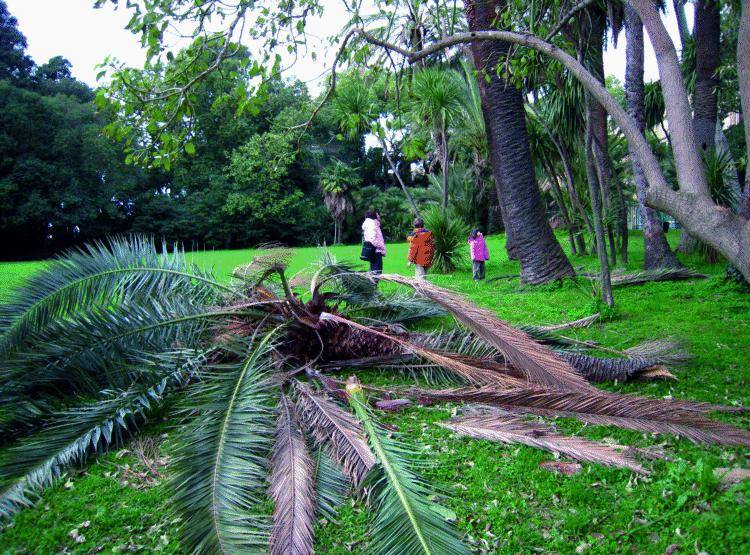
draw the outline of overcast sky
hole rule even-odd
[[[28,39],[28,51],[37,63],[43,63],[53,56],[60,55],[68,59],[73,65],[73,75],[92,86],[96,85],[96,67],[108,54],[132,66],[141,66],[145,57],[137,38],[124,28],[130,16],[124,9],[116,10],[109,5],[97,10],[93,9],[94,0],[6,0],[9,10],[19,20],[19,28]],[[334,52],[329,52],[323,57],[323,38],[340,30],[347,20],[341,0],[324,0],[326,11],[324,18],[311,22],[308,30],[313,40],[318,42],[318,60],[314,62],[310,56],[301,58],[290,72],[307,83],[313,94],[318,92],[324,72],[330,65]],[[623,81],[625,65],[625,41],[622,35],[617,50],[610,46],[605,55],[605,72]],[[646,52],[645,74],[647,82],[658,78],[655,57],[649,43]],[[666,17],[666,25],[676,44],[679,44],[675,18],[671,8]],[[688,22],[692,25],[692,4],[687,4]]]

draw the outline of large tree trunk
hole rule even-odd
[[[696,140],[702,151],[706,152],[714,150],[717,119],[717,88],[719,84],[716,73],[720,62],[720,14],[717,0],[697,0],[695,11],[694,37],[696,54],[696,77],[695,92],[693,96],[693,115]]]
[[[698,0],[695,7],[694,39],[696,54],[696,78],[695,91],[693,97],[693,119],[696,142],[702,152],[714,151],[717,120],[717,91],[718,81],[716,74],[720,60],[720,14],[717,0]],[[691,253],[697,250],[699,242],[695,237],[683,231],[678,249],[684,253]]]
[[[501,202],[510,256],[515,255],[521,261],[521,282],[535,284],[544,283],[574,275],[574,271],[548,224],[535,178],[530,157],[522,92],[506,83],[495,71],[497,66],[504,61],[509,49],[509,43],[495,41],[472,42],[472,52],[475,66],[478,70],[478,80],[488,140],[491,163]],[[472,31],[492,29],[496,16],[496,9],[504,4],[499,0],[472,0],[465,2],[467,20]]]
[[[746,145],[749,161],[750,159],[750,0],[743,0],[737,47],[737,56],[739,83],[739,90],[744,123]],[[746,168],[744,188],[741,204],[740,214],[745,220],[750,220],[750,168]]]
[[[634,119],[643,133],[645,129],[644,100],[644,40],[643,27],[638,15],[632,7],[625,4],[626,55],[625,90],[628,111]],[[683,266],[671,250],[664,234],[661,222],[656,211],[645,204],[646,192],[648,185],[644,172],[636,156],[631,151],[631,160],[638,201],[642,216],[645,258],[644,269],[671,268]]]

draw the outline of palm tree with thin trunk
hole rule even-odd
[[[462,115],[462,95],[461,78],[455,70],[438,67],[428,67],[416,73],[413,77],[410,107],[411,117],[415,123],[427,126],[432,130],[436,149],[440,162],[442,177],[443,189],[442,208],[447,209],[449,201],[449,172],[450,162],[449,139],[450,129],[453,123]]]
[[[626,56],[625,92],[628,111],[638,124],[641,131],[645,131],[644,97],[645,93],[644,78],[644,41],[643,26],[638,15],[632,7],[625,5]],[[657,211],[645,204],[646,189],[648,185],[644,172],[636,157],[631,153],[631,163],[638,201],[643,221],[644,249],[645,253],[644,269],[676,268],[683,267],[667,241]]]
[[[341,240],[342,224],[346,215],[352,212],[353,208],[351,197],[352,190],[361,184],[362,180],[355,170],[345,163],[339,160],[333,160],[333,162],[326,166],[321,173],[320,180],[320,187],[325,205],[334,219],[334,244],[339,244]]]

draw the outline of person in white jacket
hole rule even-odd
[[[377,211],[370,209],[365,214],[365,219],[362,225],[363,237],[363,253],[368,252],[367,259],[370,264],[370,272],[381,275],[383,267],[382,259],[386,254],[386,249],[384,239],[381,228],[380,216]]]

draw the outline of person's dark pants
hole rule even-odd
[[[473,261],[473,280],[483,280],[485,277],[485,261]]]
[[[383,255],[379,253],[375,253],[373,257],[370,260],[370,272],[377,274],[382,274],[383,266]]]

